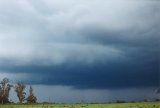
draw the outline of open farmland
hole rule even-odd
[[[123,103],[115,104],[117,103],[113,104],[48,104],[42,105],[44,104],[27,105],[15,105],[11,104],[5,105],[0,105],[0,108],[160,108],[160,102],[145,102],[141,103]]]

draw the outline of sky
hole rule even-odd
[[[9,78],[11,83],[22,82],[28,85],[32,85],[39,102],[47,101],[61,103],[97,102],[112,102],[117,100],[138,101],[146,99],[152,100],[160,97],[160,93],[155,90],[159,91],[160,83],[160,19],[160,0],[41,0],[37,1],[33,0],[0,0],[0,80],[5,77]],[[16,94],[11,93],[10,99],[17,102]],[[13,88],[11,92],[14,92]]]

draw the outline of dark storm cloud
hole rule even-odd
[[[132,63],[126,62],[128,63],[102,63],[91,65],[86,65],[79,63],[78,64],[74,63],[70,63],[57,66],[15,66],[1,67],[1,71],[14,73],[18,75],[19,73],[23,73],[23,72],[28,74],[28,79],[23,81],[27,83],[34,84],[55,85],[64,85],[71,86],[75,88],[84,89],[112,89],[117,88],[115,89],[125,88],[146,87],[158,87],[160,79],[159,78],[159,74],[158,67],[157,63],[152,62],[148,63],[143,63],[145,64],[137,63],[142,60],[137,60],[137,62]]]
[[[64,85],[71,86],[75,88],[86,89],[94,88],[95,89],[102,89],[106,88],[110,89],[117,88],[154,87],[158,87],[160,79],[160,26],[159,27],[160,12],[159,1],[151,1],[147,0],[135,1],[131,0],[128,2],[125,0],[120,1],[118,0],[109,1],[103,0],[93,0],[93,2],[68,0],[67,2],[64,0],[55,1],[45,0],[41,0],[38,2],[24,0],[19,2],[0,1],[0,29],[0,73],[19,74],[24,73],[28,75],[24,79],[25,82],[35,84],[58,85]]]

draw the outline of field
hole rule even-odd
[[[9,104],[11,105],[7,104],[9,105],[0,105],[0,108],[160,108],[160,102],[145,102],[141,103],[123,103],[115,104],[117,103],[113,104],[48,104],[42,105],[44,104],[27,105],[17,105],[15,104],[16,105],[11,104],[13,105]]]

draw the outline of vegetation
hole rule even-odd
[[[26,93],[24,91],[26,87],[25,84],[24,84],[20,82],[19,82],[14,86],[9,84],[9,80],[8,78],[4,78],[0,83],[0,104],[5,104],[10,103],[9,98],[9,94],[12,87],[14,87],[16,93],[19,100],[19,104],[20,102],[21,104],[26,100],[27,100],[27,103],[36,103],[37,99],[35,95],[34,97],[33,90],[32,86],[30,86],[29,92],[29,96],[26,98],[25,97]]]
[[[9,80],[6,78],[4,78],[0,83],[0,100],[1,104],[6,103],[10,102],[9,101],[9,98],[8,100],[9,96],[9,93],[12,86],[9,84]]]
[[[26,93],[24,91],[26,86],[22,83],[18,82],[16,86],[15,87],[15,91],[17,94],[17,96],[21,104],[25,99],[25,97]]]
[[[35,95],[34,97],[33,90],[32,86],[30,86],[30,88],[29,93],[30,93],[28,97],[27,98],[27,103],[36,103],[37,99]]]
[[[122,103],[106,104],[25,104],[21,105],[21,104],[19,105],[15,104],[14,106],[13,104],[11,105],[12,104],[6,105],[0,105],[0,108],[160,108],[160,103],[158,102],[145,102],[141,103]]]

